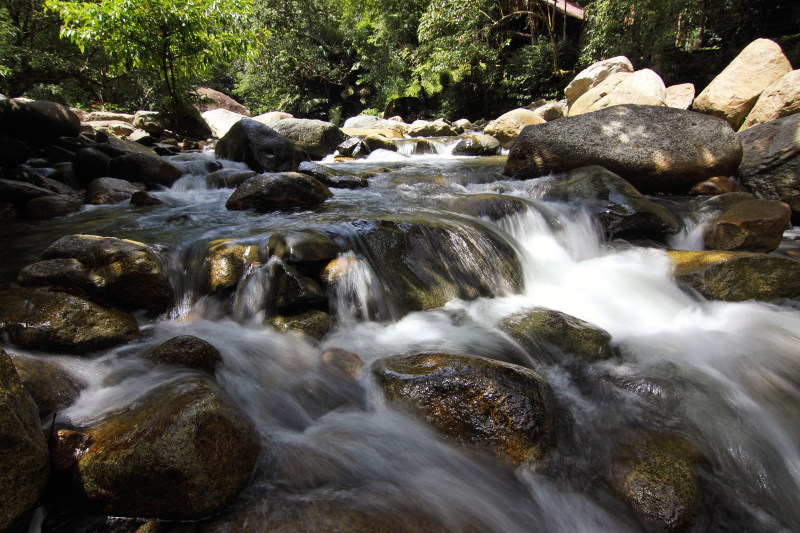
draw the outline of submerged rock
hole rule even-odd
[[[26,516],[38,503],[44,492],[48,477],[49,469],[48,449],[45,437],[41,429],[37,406],[17,375],[14,365],[8,355],[0,348],[0,531],[14,531],[23,527]]]
[[[589,361],[607,359],[614,355],[610,344],[611,334],[595,325],[565,313],[551,309],[541,308],[534,308],[516,313],[502,320],[499,325],[500,329],[508,333],[515,340],[523,346],[534,359],[540,359],[543,354],[546,360],[551,359],[550,354],[554,351],[585,358]]]
[[[181,365],[214,375],[217,366],[223,362],[220,352],[210,343],[200,338],[190,335],[180,335],[172,338],[162,343],[146,356],[150,360],[162,364]]]
[[[254,209],[261,212],[265,212],[287,208],[312,206],[320,204],[333,195],[325,185],[307,175],[295,172],[281,172],[283,173],[263,174],[252,177],[237,187],[226,203],[226,207],[230,210],[237,210]]]
[[[706,248],[710,250],[737,250],[759,252],[769,252],[774,250],[780,245],[784,231],[790,226],[791,210],[787,204],[774,200],[752,199],[735,203],[726,209],[708,225],[704,233],[704,243]]]
[[[800,261],[786,257],[777,255],[726,251],[669,251],[668,255],[675,268],[674,274],[679,283],[692,289],[709,299],[728,301],[761,300],[767,301],[782,298],[797,298],[800,294]]]
[[[364,366],[364,363],[358,355],[339,348],[327,348],[321,353],[321,362],[328,367],[355,380]]]
[[[372,371],[380,383],[387,399],[416,413],[446,435],[460,443],[487,450],[518,464],[540,461],[555,445],[555,398],[549,384],[537,372],[520,366],[475,356],[427,353],[383,358],[373,364]]]
[[[87,429],[89,445],[77,463],[76,487],[96,510],[109,515],[170,520],[197,520],[218,512],[231,504],[246,485],[254,469],[260,450],[258,434],[252,423],[222,390],[205,377],[181,380],[164,385],[148,393],[123,412],[111,415],[98,424]]]
[[[118,345],[138,337],[139,329],[135,319],[122,311],[104,307],[79,296],[44,288],[22,288],[0,291],[0,332],[6,334],[12,343],[28,348],[77,353],[84,353]]]

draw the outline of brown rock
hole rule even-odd
[[[217,109],[224,109],[249,117],[251,112],[243,105],[237,102],[232,98],[219,91],[206,87],[197,87],[196,92],[200,97],[200,101],[196,106],[201,113],[207,111]]]
[[[691,108],[693,102],[696,94],[694,84],[690,83],[674,85],[666,88],[666,106],[686,110]]]
[[[484,129],[484,133],[497,139],[506,148],[510,147],[525,126],[536,124],[542,124],[545,122],[542,118],[532,111],[526,108],[520,108],[508,112],[502,115],[488,124]]]
[[[764,123],[800,112],[800,69],[789,72],[765,89],[756,102],[739,131],[747,129],[755,125]]]
[[[689,194],[696,195],[716,195],[733,192],[737,192],[742,191],[738,183],[729,177],[723,176],[716,176],[698,183],[690,189]]]
[[[306,175],[294,172],[260,174],[251,178],[238,186],[226,203],[226,207],[230,210],[238,210],[253,209],[263,212],[287,208],[312,206],[320,204],[333,195],[328,188],[317,180]]]
[[[13,362],[20,379],[33,398],[39,409],[39,414],[43,417],[70,405],[76,400],[84,386],[61,367],[45,359],[19,356],[13,356]]]
[[[223,361],[220,352],[209,342],[191,335],[180,335],[172,338],[159,345],[146,357],[150,360],[162,364],[181,365],[214,375],[216,368]]]
[[[710,250],[735,250],[761,252],[769,252],[777,248],[780,244],[784,230],[790,226],[791,210],[787,204],[775,200],[753,199],[736,203],[729,207],[706,228],[704,238],[705,247]]]

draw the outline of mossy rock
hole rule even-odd
[[[340,253],[340,248],[329,235],[323,232],[314,230],[276,232],[269,238],[268,247],[270,254],[290,263],[329,261],[335,258]]]
[[[202,290],[208,294],[215,294],[232,290],[236,288],[247,265],[257,260],[258,256],[256,247],[225,239],[208,242],[202,268]]]
[[[76,400],[85,386],[67,372],[60,366],[46,359],[29,357],[13,356],[13,362],[21,381],[33,398],[39,409],[40,418],[43,418],[52,413],[69,406]]]
[[[549,354],[555,350],[590,360],[603,360],[614,356],[610,343],[611,335],[602,328],[573,316],[559,311],[543,308],[533,308],[511,315],[500,322],[499,327],[525,348],[532,357],[536,358],[542,356],[550,360]]]
[[[679,283],[694,290],[709,299],[735,302],[749,300],[767,301],[782,298],[796,298],[800,296],[800,261],[785,256],[731,251],[668,251],[668,255],[674,266],[674,276]]]
[[[417,414],[447,436],[459,443],[486,450],[516,464],[539,462],[552,449],[556,442],[555,400],[552,389],[542,376],[530,369],[508,363],[475,356],[434,353],[386,357],[375,362],[371,368],[388,400]]]
[[[268,317],[265,321],[277,330],[285,332],[293,331],[301,333],[313,338],[320,340],[328,333],[333,324],[333,318],[326,312],[319,310],[309,310],[296,315],[291,315],[287,316],[283,315]]]
[[[222,363],[221,353],[210,343],[200,338],[190,335],[180,335],[165,341],[148,354],[147,358],[152,361],[163,364],[181,365],[208,373],[213,375],[218,365]]]

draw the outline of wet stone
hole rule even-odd
[[[78,397],[84,385],[58,365],[45,359],[13,356],[13,362],[22,383],[30,393],[39,408],[40,417],[44,418],[48,415],[71,405]]]
[[[191,335],[175,336],[161,344],[148,354],[147,359],[162,364],[181,365],[208,373],[213,376],[218,365],[222,363],[221,353],[209,342]]]

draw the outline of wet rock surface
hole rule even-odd
[[[318,181],[304,174],[293,172],[286,172],[273,174],[263,174],[250,178],[238,186],[226,203],[226,207],[231,210],[237,210],[252,209],[263,212],[287,208],[315,206],[322,203],[333,195],[329,189]]]
[[[161,364],[181,365],[208,373],[213,376],[216,369],[222,362],[221,353],[210,343],[193,335],[182,335],[171,338],[159,345],[146,356],[149,360]]]

